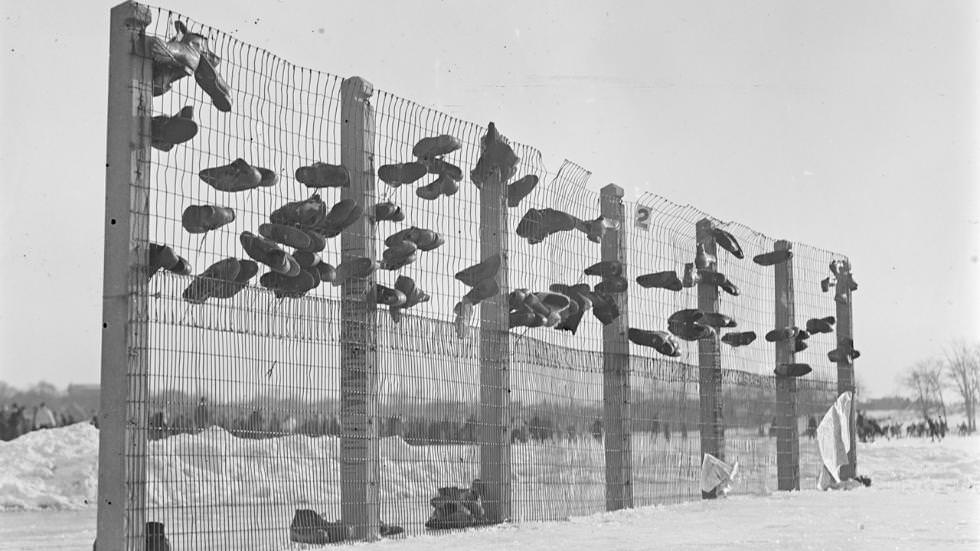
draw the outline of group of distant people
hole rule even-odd
[[[0,441],[10,441],[22,435],[32,431],[53,428],[70,425],[80,421],[71,411],[54,411],[44,402],[31,406],[15,403],[4,404],[0,412]],[[94,425],[98,421],[93,414],[92,421]]]
[[[897,422],[883,424],[872,418],[865,416],[862,412],[858,412],[857,419],[858,436],[861,442],[872,442],[878,437],[892,438],[911,437],[928,437],[933,441],[941,441],[950,431],[947,421],[945,417],[934,419],[927,415],[922,421],[909,423],[903,430],[902,424]],[[958,427],[959,435],[965,435],[970,432],[965,422]]]

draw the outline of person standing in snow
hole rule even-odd
[[[53,428],[57,426],[57,424],[52,410],[46,406],[43,401],[35,411],[33,428],[36,430],[41,429]]]
[[[202,396],[198,405],[195,411],[195,417],[196,427],[200,430],[206,429],[210,423],[210,417],[206,398]]]

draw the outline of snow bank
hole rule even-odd
[[[79,423],[66,427],[30,432],[12,441],[0,443],[0,510],[21,509],[76,509],[95,504],[97,488],[98,430],[89,423]]]

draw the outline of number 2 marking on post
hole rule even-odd
[[[635,212],[635,226],[647,231],[649,230],[649,221],[652,213],[648,207],[637,205]]]

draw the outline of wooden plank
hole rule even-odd
[[[481,439],[480,468],[484,504],[488,519],[492,522],[505,522],[511,518],[511,432],[509,406],[510,386],[510,372],[508,242],[508,221],[506,199],[506,182],[502,181],[498,172],[494,172],[480,188],[480,239],[481,259],[499,254],[502,261],[496,278],[500,291],[497,295],[480,303],[480,348],[481,420],[483,428]]]
[[[364,278],[352,278],[342,284],[341,327],[341,512],[342,522],[352,530],[353,538],[361,540],[375,540],[379,538],[379,439],[377,423],[378,369],[375,275]],[[344,80],[341,86],[341,162],[350,172],[350,187],[342,189],[341,198],[355,200],[369,213],[376,200],[374,159],[375,133],[375,115],[369,100],[373,93],[373,85],[360,77],[352,77]],[[359,257],[375,258],[375,225],[371,216],[363,216],[344,231],[341,236],[342,262]]]
[[[136,55],[135,51],[143,51],[144,32],[151,19],[149,9],[127,1],[110,11],[110,62],[108,96],[102,344],[97,537],[99,550],[120,550],[141,545],[144,539],[148,342],[147,280],[145,273],[148,258],[148,227],[150,156],[150,119],[152,115],[152,62]]]
[[[776,400],[777,476],[778,490],[800,490],[799,472],[799,438],[797,420],[797,383],[795,378],[776,375]],[[775,329],[796,325],[795,320],[793,269],[793,258],[775,265]],[[793,339],[776,343],[775,355],[776,365],[793,362],[795,343]],[[792,249],[792,243],[781,239],[775,243],[774,249],[778,251]]]
[[[837,320],[835,326],[837,345],[838,349],[842,349],[846,342],[853,342],[852,293],[848,287],[839,290],[845,299],[844,303],[836,302],[836,316]],[[850,450],[848,455],[849,463],[841,467],[840,472],[842,479],[856,476],[857,457],[856,450],[856,424],[857,398],[856,393],[853,397],[851,412]],[[847,355],[843,355],[838,359],[837,368],[838,395],[846,391],[854,392],[856,387],[853,360]],[[850,275],[851,267],[848,260],[842,269]]]
[[[725,460],[725,443],[720,342],[720,336],[716,334],[713,338],[698,340],[699,378],[700,434],[702,459],[705,454],[710,454],[722,460]],[[719,312],[719,289],[714,285],[698,283],[698,309],[704,312]],[[696,222],[696,243],[703,245],[706,253],[717,256],[717,246],[711,231],[713,224],[710,219],[706,218]],[[709,270],[716,270],[717,266],[709,266]]]
[[[610,511],[633,507],[631,436],[631,397],[628,328],[628,292],[613,295],[621,315],[610,324],[603,327],[603,384],[604,408],[603,423],[605,430],[606,509]],[[623,189],[616,185],[610,184],[601,189],[601,214],[604,218],[619,222],[619,231],[605,231],[601,241],[601,257],[603,261],[617,260],[627,267]]]

